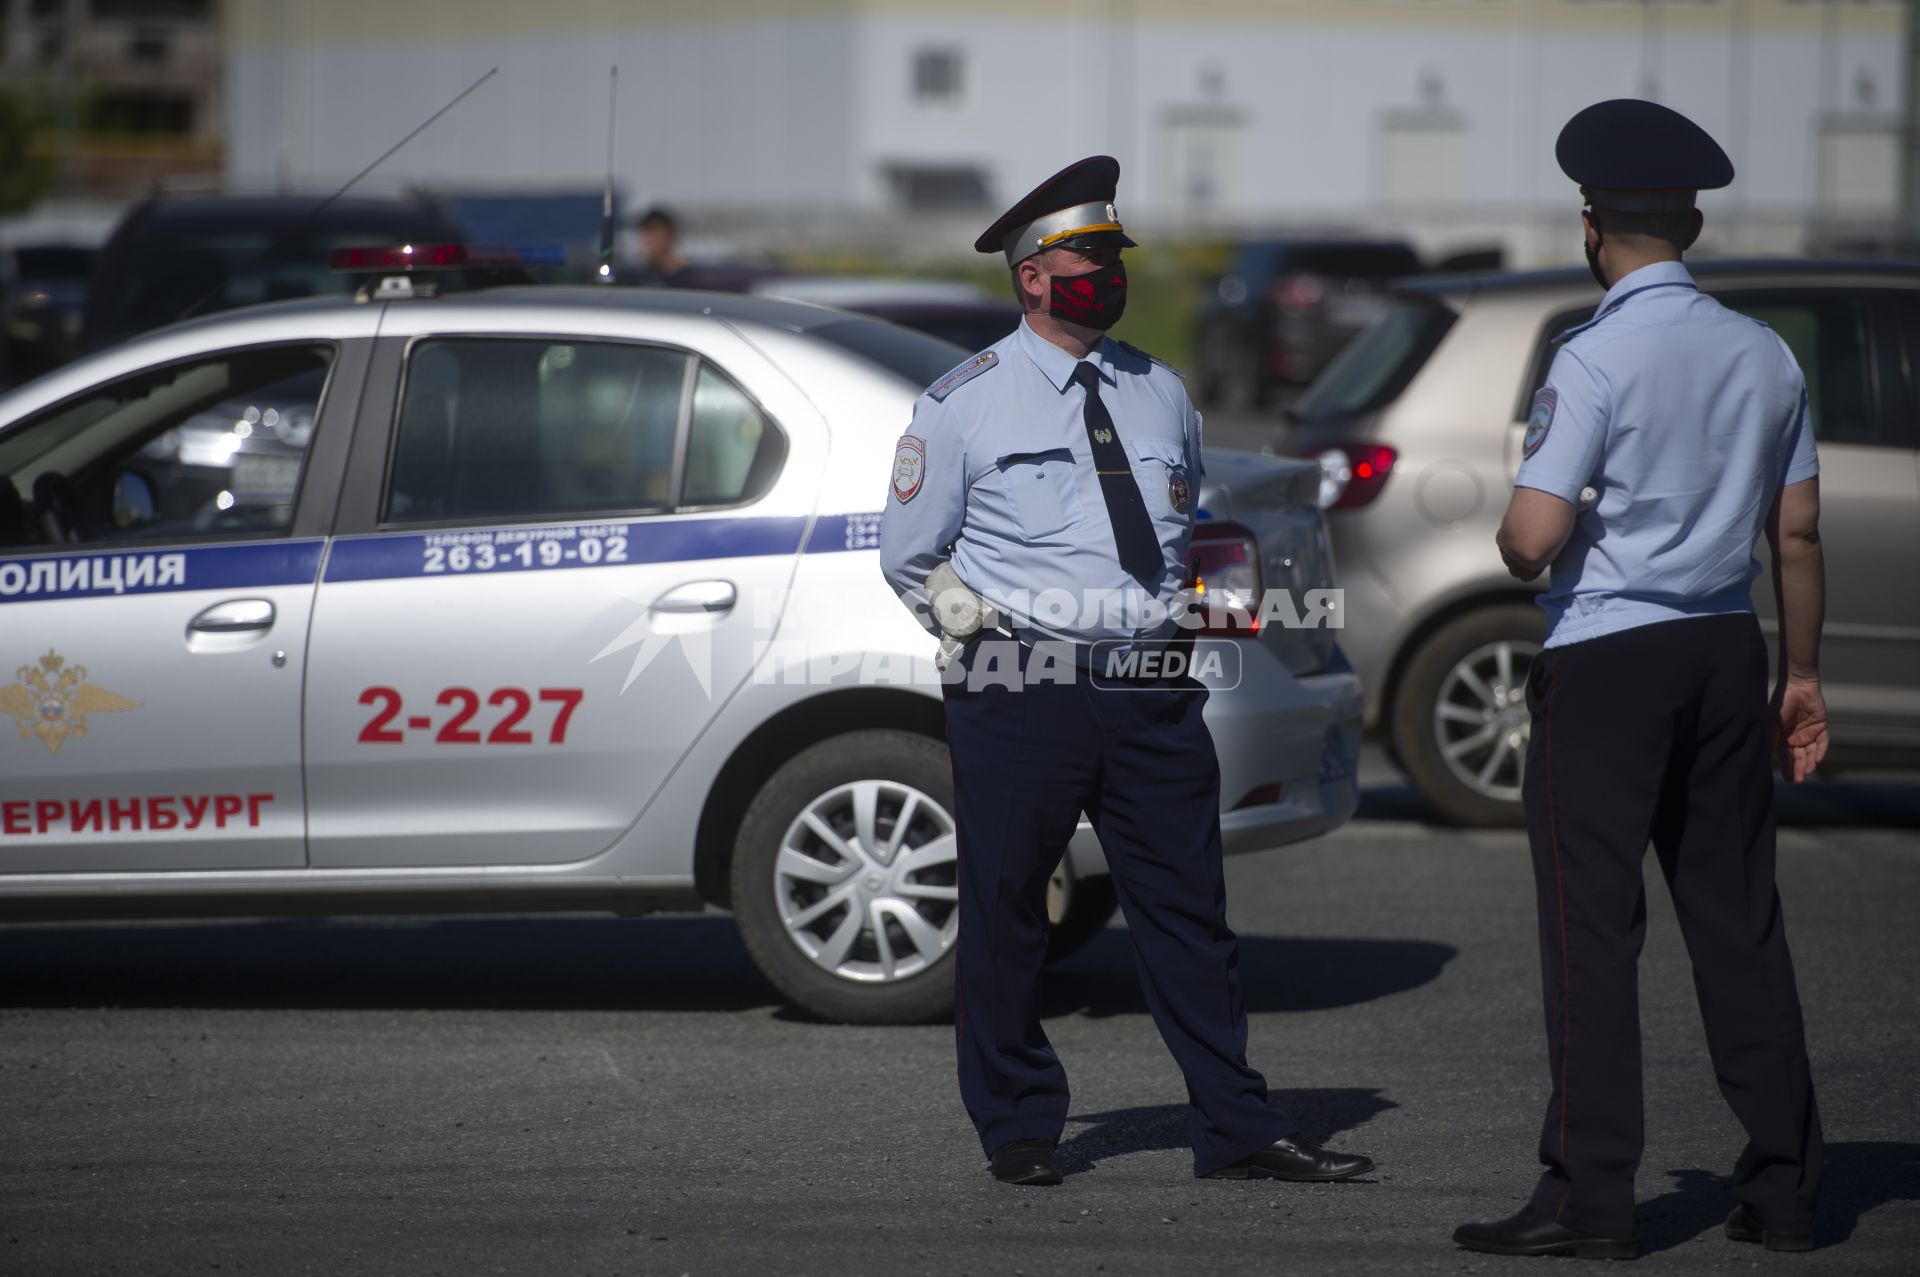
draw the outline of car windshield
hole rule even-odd
[[[1319,421],[1348,417],[1382,408],[1400,393],[1424,364],[1454,321],[1454,313],[1435,301],[1399,299],[1365,329],[1320,374],[1293,407],[1293,416],[1298,420]]]
[[[929,385],[956,366],[971,353],[969,349],[927,334],[879,320],[847,320],[825,324],[811,330],[812,334],[903,378],[917,388]]]

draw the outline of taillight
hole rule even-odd
[[[1385,445],[1362,443],[1340,443],[1318,454],[1317,459],[1323,472],[1318,501],[1323,509],[1347,509],[1365,506],[1379,495],[1397,458],[1396,450]]]
[[[1193,593],[1193,609],[1207,619],[1196,634],[1253,637],[1258,629],[1257,615],[1262,587],[1257,536],[1249,529],[1236,523],[1208,521],[1195,526],[1188,553],[1188,587]]]
[[[1324,296],[1324,288],[1319,280],[1309,277],[1295,277],[1280,282],[1274,287],[1273,297],[1276,304],[1286,310],[1307,310],[1320,305]]]

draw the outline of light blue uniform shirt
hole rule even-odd
[[[1789,349],[1771,330],[1700,293],[1680,262],[1650,264],[1622,278],[1608,291],[1593,321],[1568,333],[1533,404],[1517,485],[1554,494],[1576,505],[1588,485],[1598,491],[1595,504],[1577,514],[1571,535],[1552,566],[1550,587],[1539,601],[1549,617],[1549,649],[1675,618],[1751,611],[1750,583],[1761,570],[1752,553],[1779,488],[1818,474],[1803,377]]]
[[[1023,321],[1015,331],[945,377],[916,401],[910,431],[900,442],[882,524],[880,565],[889,583],[911,606],[924,602],[923,587],[931,571],[948,558],[962,582],[1009,617],[1022,636],[1084,644],[1122,639],[1114,650],[1167,637],[1175,628],[1165,612],[1185,585],[1187,551],[1201,479],[1201,421],[1178,374],[1123,344],[1104,338],[1085,360],[1100,374],[1100,396],[1112,419],[1163,550],[1163,572],[1150,591],[1122,569],[1083,418],[1085,391],[1071,380],[1078,360],[1036,334]]]

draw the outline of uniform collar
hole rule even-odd
[[[1666,261],[1645,266],[1625,276],[1608,289],[1592,318],[1555,336],[1552,340],[1555,345],[1563,343],[1593,327],[1632,298],[1649,290],[1672,287],[1698,289],[1690,274],[1679,261]]]
[[[1023,316],[1016,334],[1018,343],[1035,365],[1059,391],[1063,392],[1072,382],[1075,367],[1080,361],[1092,364],[1108,384],[1117,384],[1112,355],[1113,341],[1104,335],[1084,361],[1076,360],[1064,350],[1036,334]]]
[[[1676,286],[1692,289],[1697,286],[1681,261],[1662,261],[1645,266],[1621,278],[1607,291],[1596,314],[1603,315],[1618,307],[1633,296],[1649,289]]]

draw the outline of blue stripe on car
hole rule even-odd
[[[623,520],[592,524],[526,525],[337,537],[326,559],[325,580],[330,583],[533,570],[551,570],[791,554],[801,550],[814,554],[878,549],[879,512],[818,515],[809,534],[806,517],[723,518],[688,520]],[[0,558],[0,603],[305,584],[316,581],[326,541],[314,539],[132,551],[123,548],[82,554]]]

